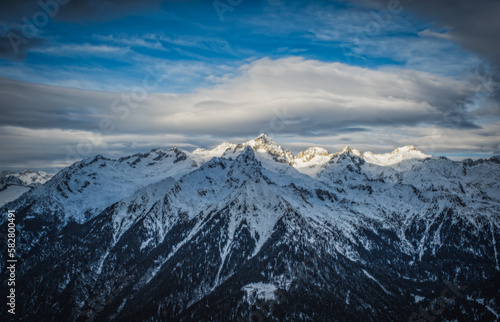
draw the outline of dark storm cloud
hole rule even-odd
[[[53,21],[58,22],[76,22],[80,24],[109,21],[130,14],[135,14],[143,10],[160,10],[163,2],[170,2],[159,0],[28,0],[26,1],[2,1],[0,5],[0,21],[12,29],[2,32],[0,28],[0,58],[15,60],[24,60],[27,52],[44,44],[45,40],[38,37],[40,30]]]
[[[499,73],[500,63],[500,1],[494,0],[478,0],[474,1],[464,0],[449,1],[423,0],[409,2],[405,4],[408,8],[425,18],[431,19],[435,19],[438,24],[445,28],[450,28],[449,35],[450,40],[458,42],[466,49],[479,54],[492,62]]]
[[[469,71],[476,77],[475,94],[467,96],[463,98],[444,96],[445,99],[449,99],[448,103],[439,104],[443,117],[439,124],[440,126],[470,129],[478,128],[471,117],[475,114],[498,114],[500,107],[500,0],[479,0],[475,1],[463,0],[452,1],[448,0],[420,0],[416,1],[404,0],[347,0],[351,2],[361,4],[367,8],[378,10],[387,10],[394,3],[400,4],[404,12],[416,14],[422,21],[434,24],[433,28],[419,32],[419,37],[435,37],[456,43],[466,50],[477,55],[482,58],[481,64],[476,69]],[[483,103],[477,103],[479,95],[483,95]],[[480,109],[475,113],[470,113],[471,110]],[[446,56],[441,58],[447,60]]]
[[[0,6],[0,19],[13,23],[21,21],[24,16],[30,19],[39,11],[43,11],[51,14],[55,20],[72,21],[101,20],[101,21],[114,19],[121,16],[136,12],[137,10],[148,9],[159,9],[163,0],[26,0],[24,1],[3,1]]]
[[[22,31],[18,29],[12,29],[4,33],[0,32],[0,58],[15,60],[24,60],[28,51],[34,48],[42,46],[47,40],[41,38],[35,37],[28,39],[24,37]]]
[[[479,55],[492,65],[497,79],[500,74],[500,1],[496,0],[478,0],[474,1],[466,0],[458,0],[454,1],[446,0],[420,0],[416,1],[402,0],[354,0],[353,2],[361,3],[368,6],[375,6],[379,9],[384,9],[388,7],[390,3],[395,1],[401,3],[404,10],[415,14],[425,21],[437,24],[434,26],[448,31],[443,33],[435,31],[425,31],[420,35],[427,36],[433,36],[447,39],[459,44],[465,49]]]
[[[160,9],[161,0],[83,0],[71,0],[61,11],[60,19],[72,21],[97,20],[101,21],[114,19],[123,15],[137,12],[137,10],[150,9]]]
[[[80,21],[98,19],[103,20],[113,18],[122,14],[136,9],[150,6],[159,1],[117,1],[69,0],[48,0],[34,1],[31,0],[27,1],[3,1],[0,5],[0,20],[8,25],[16,27],[2,32],[0,29],[0,58],[12,60],[24,60],[27,53],[31,50],[42,46],[46,41],[38,36],[40,29],[42,29],[49,23],[51,19]]]

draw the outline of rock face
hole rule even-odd
[[[317,156],[330,156],[329,152],[325,149],[316,147],[311,147],[313,148],[310,148],[305,151],[299,153],[295,159],[299,159],[303,161],[304,162],[308,162],[310,161]]]
[[[248,142],[189,153],[178,149],[162,150],[115,160],[99,157],[82,161],[62,171],[48,182],[6,206],[15,210],[19,234],[17,253],[19,262],[16,291],[19,311],[27,321],[75,320],[118,321],[299,321],[363,320],[370,321],[469,320],[494,321],[500,318],[500,272],[498,251],[500,247],[500,157],[459,162],[417,154],[410,148],[401,148],[389,156],[388,165],[379,165],[361,152],[347,148],[333,155],[320,148],[309,149],[294,158],[272,140],[263,136]],[[298,162],[312,162],[319,157],[324,158],[309,175],[299,172]],[[114,198],[101,202],[113,184],[121,189],[112,190]],[[394,164],[393,155],[407,155]],[[5,216],[0,229],[6,229]]]

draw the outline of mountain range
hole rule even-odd
[[[1,207],[1,231],[7,231],[7,210],[15,210],[18,233],[16,255],[19,262],[17,272],[17,306],[25,321],[109,321],[381,321],[426,321],[443,320],[494,321],[500,318],[500,270],[498,254],[500,250],[500,157],[458,161],[427,155],[412,146],[404,146],[386,154],[376,154],[346,147],[334,154],[315,146],[294,156],[264,134],[243,144],[224,143],[211,150],[198,149],[190,153],[177,148],[159,149],[118,159],[110,159],[100,155],[77,162]],[[2,266],[2,276],[9,274]],[[7,260],[3,251],[0,260]]]
[[[18,173],[11,171],[4,171],[0,172],[0,207],[4,205],[8,202],[12,201],[18,198],[24,193],[33,189],[41,185],[49,180],[53,176],[50,174],[48,174],[42,171],[36,171],[26,170]]]

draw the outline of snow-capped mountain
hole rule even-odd
[[[500,247],[500,157],[458,162],[426,155],[409,146],[381,155],[345,148],[334,154],[316,146],[294,156],[268,137],[262,136],[242,144],[225,143],[212,150],[157,150],[112,161],[100,156],[81,161],[62,171],[48,182],[6,206],[15,210],[20,239],[17,246],[19,261],[17,293],[20,309],[28,320],[206,321],[361,320],[375,321],[426,320],[474,320],[493,321],[500,318],[500,270],[498,254]]]
[[[36,186],[38,184],[43,184],[52,178],[53,175],[47,173],[42,171],[25,170],[18,173],[11,171],[2,171],[0,174],[1,178],[6,177],[8,178],[13,177],[18,178],[22,182],[27,185],[32,185]]]
[[[133,155],[117,159],[110,159],[100,155],[83,160],[59,172],[43,186],[24,195],[17,203],[27,207],[26,211],[35,216],[50,221],[56,220],[64,224],[70,221],[82,223],[92,218],[107,207],[130,195],[139,189],[148,185],[170,177],[177,178],[203,164],[207,159],[202,156],[175,148],[164,150],[157,148],[147,153]]]
[[[405,160],[416,159],[425,159],[431,157],[418,150],[416,150],[414,146],[408,145],[409,146],[400,147],[389,153],[383,154],[375,154],[371,152],[367,152],[363,153],[363,157],[367,162],[383,166],[387,166],[396,164],[400,163]]]
[[[205,157],[209,156],[214,157],[219,157],[223,156],[228,157],[235,157],[241,153],[246,147],[251,147],[256,152],[271,157],[272,159],[281,163],[291,163],[294,159],[293,154],[289,151],[284,149],[273,140],[263,133],[260,136],[247,142],[241,144],[223,143],[211,150],[199,149],[192,152],[195,154],[200,155]]]
[[[40,171],[25,170],[18,173],[11,171],[4,171],[0,172],[0,208],[7,203],[15,200],[25,193],[47,182],[53,175]]]
[[[292,165],[300,172],[309,175],[313,175],[317,173],[321,167],[323,165],[329,161],[332,157],[326,149],[317,147],[313,147],[301,152],[294,158]]]

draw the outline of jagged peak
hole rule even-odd
[[[235,162],[238,162],[248,164],[250,163],[255,164],[260,164],[260,163],[256,158],[254,149],[250,146],[246,146],[243,151],[236,157]]]
[[[237,144],[235,144],[227,142],[222,142],[224,143],[220,144],[211,151],[220,150],[222,150],[233,149],[237,147]]]
[[[288,162],[292,162],[294,158],[293,154],[289,151],[284,149],[277,143],[275,141],[265,134],[261,134],[256,138],[242,144],[241,147],[248,147],[248,146],[252,147],[255,151],[260,152],[266,152],[282,158]]]
[[[346,154],[354,155],[358,157],[362,157],[362,153],[357,149],[351,149],[350,146],[346,145],[347,146],[343,147],[339,152],[331,154],[331,158],[341,155]]]
[[[404,145],[406,146],[396,148],[396,149],[391,152],[391,153],[395,154],[398,153],[402,153],[411,151],[415,151],[422,152],[417,150],[416,150],[415,146],[411,145]]]
[[[259,139],[259,138],[268,140],[272,140],[271,138],[264,133],[262,133],[255,139]]]
[[[397,148],[391,152],[382,154],[376,154],[369,151],[365,152],[363,156],[368,162],[373,163],[379,165],[392,165],[400,162],[404,160],[413,159],[425,159],[433,156],[428,155],[417,149],[412,145],[408,145]]]
[[[199,171],[204,171],[208,168],[212,168],[217,167],[225,168],[226,162],[227,160],[224,159],[219,157],[213,157],[201,165],[201,167],[195,171],[201,172]]]
[[[303,162],[307,162],[311,160],[317,156],[323,157],[325,156],[329,156],[330,154],[326,149],[319,147],[311,147],[307,149],[307,150],[299,152],[295,158],[295,160],[302,160]]]
[[[346,153],[352,152],[351,148],[347,145],[341,149],[339,153],[341,154]]]
[[[80,162],[84,165],[89,165],[99,161],[100,160],[108,160],[106,157],[100,154],[98,154],[84,159],[78,162]]]
[[[20,174],[27,174],[38,173],[42,171],[37,171],[26,169],[28,170],[24,170],[20,172],[18,173]]]
[[[193,154],[223,157],[231,156],[235,154],[238,154],[246,148],[249,147],[255,151],[261,153],[268,153],[286,162],[291,163],[294,158],[293,154],[289,151],[284,149],[266,134],[262,133],[257,137],[241,144],[237,144],[226,142],[223,143],[210,150],[199,148],[193,151]]]
[[[238,157],[243,157],[241,158],[250,157],[255,157],[255,153],[253,149],[249,146],[245,147]]]
[[[192,153],[195,154],[209,156],[215,157],[219,157],[223,156],[226,151],[235,149],[239,146],[236,144],[226,142],[223,143],[218,145],[214,148],[210,150],[205,149],[203,148],[199,148],[195,149]]]
[[[413,152],[418,153],[425,155],[421,150],[416,149],[416,147],[412,145],[404,145],[406,146],[399,147],[390,152],[387,153],[377,154],[370,151],[365,152],[364,154],[367,155],[387,155],[404,154]]]
[[[281,146],[276,142],[268,136],[266,134],[262,134],[257,137],[251,140],[244,143],[242,144],[246,146],[247,145],[253,146],[258,145],[265,145],[275,147],[275,146],[281,148]]]
[[[413,145],[404,145],[406,146],[399,147],[390,152],[387,153],[377,154],[370,151],[367,151],[363,154],[370,155],[383,155],[400,154],[409,153],[407,152],[415,151],[415,152],[424,154],[421,150],[415,149],[417,148]]]

